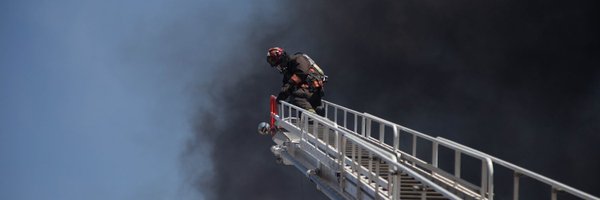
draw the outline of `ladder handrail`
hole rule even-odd
[[[368,113],[362,113],[327,101],[323,100],[326,106],[330,105],[333,107],[335,112],[338,108],[344,112],[350,112],[362,117],[365,122],[371,122],[373,121],[393,127],[394,136],[393,147],[394,151],[404,152],[400,150],[398,145],[399,141],[398,130],[408,133],[412,135],[412,151],[411,155],[417,159],[416,149],[417,151],[417,138],[422,138],[432,143],[432,161],[431,165],[438,170],[442,170],[437,167],[438,155],[437,145],[441,144],[461,154],[465,154],[481,161],[482,165],[480,170],[482,174],[481,179],[481,183],[479,188],[471,188],[479,191],[478,193],[483,197],[487,196],[487,199],[493,200],[493,165],[490,165],[491,161],[487,158],[483,156],[472,152],[453,144],[444,143],[443,141],[439,141],[435,138],[420,132],[386,120]],[[363,129],[370,130],[371,123],[364,123]],[[453,178],[460,179],[467,182],[469,182],[456,175],[461,173],[456,171]],[[366,131],[365,136],[370,137],[369,131]],[[460,159],[459,162],[458,166],[460,166]],[[380,138],[382,137],[380,131]],[[376,140],[378,138],[372,138]]]
[[[288,102],[280,101],[282,107],[287,106],[295,109],[300,111],[303,117],[307,117],[314,120],[339,133],[343,137],[364,149],[371,152],[381,158],[401,171],[405,172],[414,178],[434,189],[441,194],[451,199],[461,199],[451,192],[440,186],[434,183],[430,180],[426,178],[409,168],[399,163],[399,156],[394,152],[390,152],[385,149],[381,148],[377,146],[364,141],[353,132],[349,132],[345,130],[338,127],[336,123],[310,112],[304,112],[305,110],[289,103]],[[276,115],[276,120],[285,122],[284,119],[284,112],[280,112],[281,115]]]
[[[441,144],[449,148],[477,159],[481,160],[484,165],[486,165],[487,171],[485,174],[488,180],[482,180],[482,185],[488,184],[486,189],[492,199],[493,197],[493,164],[497,164],[514,171],[516,179],[521,175],[527,176],[543,183],[551,187],[553,191],[563,191],[583,199],[600,200],[600,198],[594,196],[544,176],[531,171],[516,165],[500,159],[463,145],[448,139],[441,137],[433,137],[378,117],[368,113],[362,113],[342,106],[328,101],[323,100],[324,104],[346,112],[352,113],[365,118],[368,120],[376,121],[399,129],[404,132],[411,134],[416,137],[420,137],[433,143],[433,145]],[[437,165],[437,152],[434,151],[432,161],[433,165]],[[394,140],[397,140],[397,130],[394,129]],[[518,187],[518,181],[519,180],[515,180],[516,187]],[[398,148],[394,143],[393,148],[399,150]],[[518,200],[518,195],[514,197]],[[514,189],[518,192],[518,188]],[[413,146],[413,152],[415,147]]]
[[[516,165],[495,157],[490,155],[455,142],[451,140],[441,137],[436,137],[440,140],[451,143],[462,148],[467,149],[472,152],[482,156],[490,159],[494,163],[500,165],[504,167],[512,170],[516,173],[520,175],[524,175],[546,184],[550,186],[554,189],[564,191],[580,198],[585,199],[599,200],[600,199],[589,194],[554,180],[539,174]]]

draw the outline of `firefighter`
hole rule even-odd
[[[285,50],[279,47],[273,47],[268,50],[267,57],[267,61],[269,64],[283,75],[283,83],[280,91],[277,97],[277,103],[281,100],[287,100],[289,96],[289,102],[299,107],[322,116],[324,115],[324,110],[321,101],[321,99],[324,94],[324,84],[327,80],[327,76],[323,72],[323,71],[308,55],[301,53],[297,53],[293,55],[288,55]]]

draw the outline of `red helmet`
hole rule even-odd
[[[269,49],[267,55],[267,62],[273,67],[280,65],[283,61],[285,56],[286,56],[286,53],[283,48],[277,47],[273,47]]]

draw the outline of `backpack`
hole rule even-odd
[[[309,61],[310,65],[309,69],[309,73],[307,77],[307,81],[305,81],[309,83],[310,88],[315,89],[322,89],[324,86],[324,82],[325,84],[328,80],[328,76],[324,74],[324,72],[308,55],[301,53],[297,53],[295,54],[300,54]]]

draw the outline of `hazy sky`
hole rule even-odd
[[[190,117],[202,102],[201,94],[196,94],[206,77],[210,77],[210,66],[223,57],[214,53],[237,43],[235,32],[247,13],[243,2],[213,1],[166,1],[162,0],[128,1],[67,1],[0,1],[0,178],[0,199],[26,200],[43,199],[190,199],[198,196],[182,177],[180,156],[186,137],[190,135]]]

